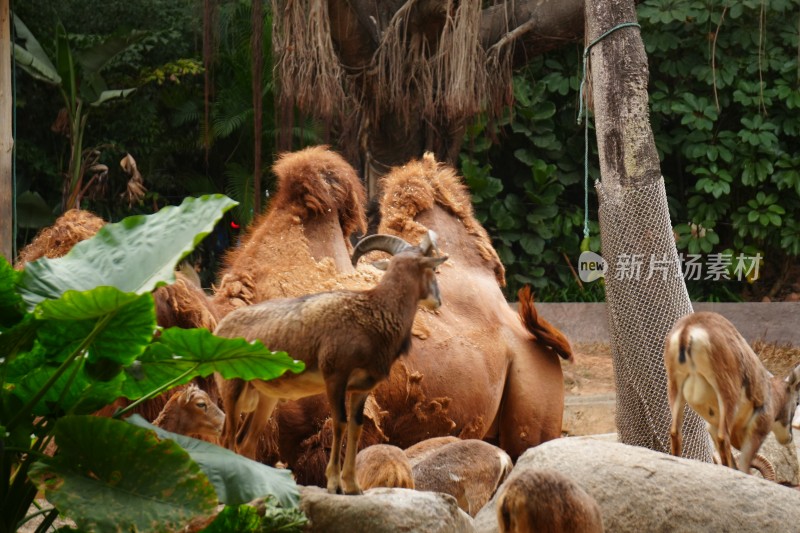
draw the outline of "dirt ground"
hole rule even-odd
[[[564,374],[565,392],[567,396],[583,396],[604,394],[615,392],[612,361],[610,346],[606,343],[577,343],[573,345],[575,357],[575,363],[561,362]],[[762,360],[769,371],[776,375],[785,376],[795,365],[800,364],[800,347],[788,345],[777,345],[758,341],[753,344],[753,349]]]

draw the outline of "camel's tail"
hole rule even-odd
[[[557,329],[538,315],[534,305],[534,300],[529,286],[526,286],[519,290],[518,295],[519,316],[523,324],[537,341],[550,348],[562,358],[571,362],[574,360],[572,350],[569,342],[565,336]]]

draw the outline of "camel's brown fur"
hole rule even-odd
[[[20,251],[14,267],[18,270],[22,270],[26,264],[43,257],[56,258],[63,256],[73,248],[77,243],[94,236],[106,223],[103,219],[88,211],[76,209],[71,209],[59,217],[54,224],[41,230],[32,241]]]
[[[276,193],[266,213],[257,218],[242,238],[241,244],[226,255],[225,264],[218,277],[219,284],[215,289],[214,305],[223,316],[235,308],[279,297],[287,297],[342,288],[363,288],[377,281],[374,275],[366,278],[351,268],[345,270],[328,258],[315,259],[309,243],[308,233],[311,227],[324,221],[332,225],[321,229],[334,233],[330,237],[342,242],[348,252],[352,250],[348,240],[353,231],[366,231],[366,218],[364,213],[365,191],[352,167],[339,155],[322,145],[282,155],[272,168],[278,179]]]
[[[384,418],[383,429],[391,444],[407,447],[425,438],[446,435],[490,440],[497,443],[514,459],[527,448],[560,436],[563,411],[563,379],[559,358],[572,359],[570,344],[561,333],[538,317],[529,292],[521,292],[519,313],[512,312],[501,290],[504,281],[504,270],[485,230],[475,218],[466,186],[451,167],[436,162],[431,153],[395,169],[382,180],[381,222],[378,232],[395,234],[410,241],[429,229],[438,233],[440,250],[451,258],[441,268],[438,277],[443,303],[436,314],[418,313],[419,330],[426,333],[414,340],[409,357],[395,365],[388,381],[375,389],[376,402],[391,415]]]
[[[381,231],[417,241],[427,232],[427,228],[415,220],[417,215],[437,205],[461,221],[466,231],[472,238],[471,242],[460,244],[468,249],[474,249],[487,267],[492,269],[500,286],[505,286],[505,270],[497,254],[485,229],[475,218],[469,191],[453,168],[446,165],[438,164],[432,153],[426,153],[423,158],[392,170],[382,181],[384,193],[381,204]]]

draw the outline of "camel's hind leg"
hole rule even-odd
[[[563,377],[560,361],[555,353],[548,351],[519,350],[515,353],[509,368],[498,418],[499,446],[509,454],[513,461],[528,448],[561,436],[564,402]]]

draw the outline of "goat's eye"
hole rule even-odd
[[[200,408],[204,410],[208,409],[207,408],[207,404],[204,402],[199,402],[195,405]]]

